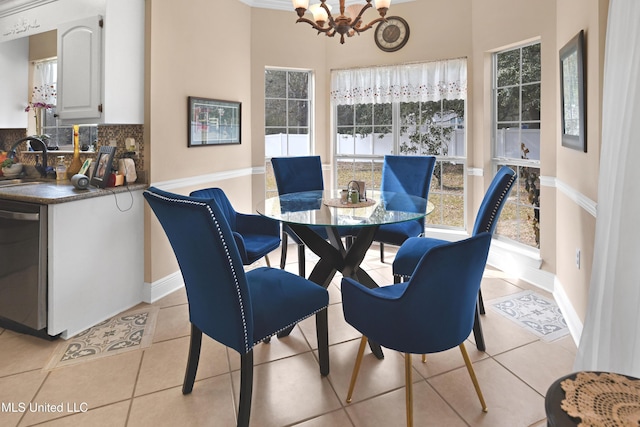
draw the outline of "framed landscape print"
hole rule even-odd
[[[188,147],[233,144],[241,144],[241,102],[236,102],[194,97],[189,96],[188,99],[188,119],[189,123],[188,138]]]
[[[584,62],[584,31],[582,30],[559,51],[560,60],[561,114],[562,145],[566,147],[587,152],[586,133],[585,83]]]

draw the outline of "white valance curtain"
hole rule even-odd
[[[640,66],[640,4],[637,0],[612,0],[609,5],[604,72],[601,152],[598,191],[598,212],[596,225],[594,259],[590,286],[588,308],[575,365],[575,370],[589,370],[613,372],[640,377],[640,238],[636,232],[640,215],[640,190],[638,186],[638,161],[640,153],[640,81],[638,74]]]
[[[39,104],[54,106],[57,104],[57,60],[42,61],[35,64],[33,78],[33,85],[31,103],[35,106]]]
[[[467,83],[467,58],[456,59],[378,67],[338,70],[332,71],[332,83],[331,98],[337,105],[374,104],[396,102],[419,102],[438,101],[442,99],[466,99]]]

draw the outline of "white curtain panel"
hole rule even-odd
[[[604,76],[601,159],[599,175],[598,200],[594,258],[587,313],[575,364],[575,370],[592,370],[614,372],[640,378],[640,235],[637,231],[640,218],[640,179],[638,173],[640,152],[640,0],[610,0],[606,42]]]
[[[57,101],[57,60],[50,60],[37,63],[34,68],[32,98],[32,104],[41,103],[51,105],[56,105]]]
[[[438,101],[442,99],[465,99],[467,88],[467,63],[466,58],[455,59],[429,62],[376,67],[341,70],[332,71],[332,85],[331,98],[338,105],[373,104],[396,102],[419,102]]]

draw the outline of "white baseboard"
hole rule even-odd
[[[184,287],[184,282],[180,270],[150,284],[145,281],[143,301],[150,304],[166,296],[175,291]]]
[[[578,347],[583,328],[583,324],[580,318],[574,309],[569,299],[564,290],[564,288],[558,279],[555,279],[553,296],[560,309],[568,327],[575,344]]]

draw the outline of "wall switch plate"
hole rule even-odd
[[[576,249],[576,257],[575,262],[576,260],[576,265],[577,269],[580,269],[581,257],[581,253],[580,249]]]

